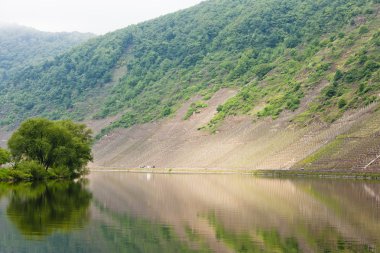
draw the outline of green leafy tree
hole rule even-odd
[[[91,149],[92,138],[91,135],[91,130],[82,124],[76,124],[69,120],[57,121],[52,121],[41,118],[34,118],[25,121],[14,133],[8,141],[9,148],[16,162],[24,160],[33,160],[38,162],[44,166],[47,171],[50,168],[56,168],[69,169],[71,176],[80,175],[88,162],[92,160]]]
[[[4,149],[0,148],[0,165],[2,165],[6,163],[10,162],[10,156],[11,158],[10,152]]]

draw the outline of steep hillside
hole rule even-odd
[[[242,87],[246,85],[254,86],[270,72],[275,70],[290,72],[279,75],[281,88],[287,90],[290,85],[298,91],[280,102],[275,107],[262,115],[278,115],[281,107],[296,108],[302,94],[302,89],[298,89],[296,74],[307,61],[324,47],[330,46],[339,35],[344,26],[360,26],[362,21],[373,19],[377,10],[372,0],[300,1],[263,0],[253,1],[212,0],[204,2],[198,6],[118,31],[93,40],[54,60],[25,70],[12,77],[0,90],[2,124],[15,124],[24,118],[39,115],[55,118],[69,117],[79,119],[91,117],[101,118],[121,112],[121,118],[113,123],[112,127],[125,127],[158,119],[172,114],[182,102],[196,93],[202,93],[206,99],[214,92],[224,86]],[[252,107],[251,97],[242,91],[243,101],[238,102],[240,108],[237,113],[247,113]],[[97,108],[90,107],[85,100],[96,97]],[[292,56],[287,69],[280,69],[280,63],[288,60]],[[225,108],[223,114],[235,114],[232,110]],[[329,34],[327,40],[323,41],[323,34]],[[330,65],[326,65],[319,70],[323,72]],[[121,69],[117,75],[112,76],[116,69]],[[319,66],[315,65],[312,69],[316,70]]]
[[[11,74],[8,72],[12,72],[23,67],[33,64],[37,64],[47,60],[52,59],[56,56],[81,43],[94,36],[93,34],[73,33],[54,33],[42,32],[31,28],[15,25],[0,25],[0,79],[6,78]]]
[[[380,90],[380,25],[378,0],[258,0],[254,1],[210,0],[188,9],[116,31],[92,40],[50,61],[22,70],[0,85],[0,124],[12,128],[25,118],[38,115],[55,119],[68,117],[89,122],[95,126],[101,139],[95,149],[96,163],[103,166],[118,167],[132,167],[144,164],[179,167],[284,168],[295,166],[312,168],[321,158],[329,160],[321,148],[359,127],[358,122],[365,124],[372,117],[377,117],[376,113]],[[367,152],[358,147],[351,152],[362,152],[364,164],[380,151]],[[377,128],[370,128],[369,134],[374,141],[367,145],[376,145]],[[338,160],[346,159],[344,154]]]
[[[118,129],[108,134],[97,143],[94,147],[95,162],[92,168],[137,168],[141,166],[155,166],[159,168],[204,168],[210,170],[222,168],[237,169],[284,169],[297,168],[340,169],[361,169],[380,153],[379,139],[373,137],[380,135],[379,127],[375,127],[380,120],[379,112],[374,112],[378,105],[374,104],[358,111],[347,112],[342,118],[331,124],[311,123],[307,126],[297,126],[290,121],[296,113],[287,113],[276,119],[266,118],[252,122],[252,116],[231,116],[226,119],[215,134],[197,130],[213,118],[219,104],[235,95],[237,91],[226,89],[221,89],[208,102],[210,106],[201,109],[188,120],[182,120],[191,104],[199,98],[195,97],[188,102],[180,109],[175,117],[157,122],[133,126],[127,129]],[[346,147],[343,141],[338,149],[330,148],[324,154],[323,160],[318,157],[310,159],[334,143],[336,138],[340,139],[348,132],[370,124],[372,128],[368,127],[362,131],[362,139],[353,139],[357,141]],[[332,160],[330,155],[339,154],[344,150],[349,156],[341,155],[340,160]],[[332,165],[326,166],[328,161]],[[354,134],[350,135],[355,138]]]

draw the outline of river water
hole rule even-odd
[[[182,175],[140,174],[121,172],[92,172],[85,181],[67,183],[61,182],[52,182],[40,184],[0,184],[0,252],[176,252],[380,252],[380,182],[322,179],[290,179],[260,178],[244,175]]]

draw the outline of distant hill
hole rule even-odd
[[[227,164],[224,159],[228,154],[233,154],[228,167],[249,167],[255,158],[256,168],[273,167],[289,168],[296,163],[298,167],[307,167],[317,163],[322,156],[327,162],[320,162],[321,165],[334,168],[327,154],[346,141],[353,145],[350,152],[338,152],[334,155],[337,161],[361,152],[365,156],[368,152],[347,140],[341,142],[341,139],[354,138],[364,128],[366,141],[377,152],[375,137],[378,130],[374,126],[377,121],[364,121],[363,114],[375,117],[380,94],[380,0],[206,0],[197,6],[132,26],[90,40],[42,64],[32,65],[10,75],[0,84],[0,124],[11,129],[24,119],[38,115],[53,119],[70,118],[94,123],[104,145],[120,149],[121,155],[114,157],[111,148],[104,154],[98,150],[99,157],[103,157],[102,164],[122,166],[122,159],[132,167],[143,161],[143,157],[152,157],[153,148],[145,142],[145,149],[133,157],[135,163],[128,156],[126,146],[140,150],[142,143],[129,143],[139,136],[146,136],[146,140],[153,140],[152,134],[160,132],[159,129],[178,130],[174,135],[168,135],[164,142],[159,135],[154,143],[165,158],[165,148],[171,148],[171,152],[183,150],[182,166],[206,166],[207,161],[213,157],[214,161],[208,165],[220,167]],[[205,157],[203,152],[190,158],[200,163],[185,163],[189,153],[195,150],[191,143],[197,143],[205,148],[210,143],[226,149],[221,154],[215,149],[213,154]],[[129,139],[122,142],[121,138],[111,139],[106,143],[104,141],[118,133],[117,128],[127,128]],[[327,151],[319,150],[339,137],[338,144]],[[224,100],[213,98],[226,88],[235,91],[222,96]],[[192,127],[186,134],[179,135],[179,126]],[[142,133],[131,127],[135,125],[151,129]],[[367,167],[371,157],[360,159],[360,164]],[[171,140],[170,136],[187,137],[181,141]],[[221,145],[240,135],[230,146]],[[244,135],[253,131],[249,143]],[[284,157],[272,164],[273,157]],[[161,129],[149,124],[164,124]],[[181,164],[175,158],[170,165]],[[207,117],[201,118],[202,112],[207,111]],[[185,143],[198,137],[185,148]],[[294,157],[285,161],[281,160],[293,155]],[[160,166],[165,166],[165,161],[161,160]]]
[[[87,33],[87,34],[75,32],[69,33],[56,33],[42,32],[32,28],[22,26],[7,24],[0,24],[0,77],[7,77],[9,71],[14,71],[26,66],[38,64],[50,59],[51,61],[56,56],[63,53],[74,46],[76,46],[94,36],[93,34]]]

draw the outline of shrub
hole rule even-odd
[[[338,70],[337,70],[334,77],[334,81],[336,81],[340,80],[343,76],[343,75],[342,71]]]
[[[338,101],[338,106],[340,109],[344,108],[347,104],[346,100],[342,98]]]
[[[32,180],[32,175],[29,173],[28,172],[16,169],[10,169],[9,172],[9,177],[14,181],[27,181]]]
[[[72,177],[71,173],[69,169],[65,167],[56,167],[58,168],[53,168],[48,172],[49,177],[56,178],[68,178]]]
[[[362,26],[361,28],[360,26],[359,33],[360,34],[364,34],[369,32],[369,28],[366,26]]]
[[[202,101],[198,101],[196,102],[191,104],[186,114],[183,119],[186,120],[190,118],[194,113],[200,113],[200,109],[205,108],[208,106],[207,104]]]
[[[39,163],[35,161],[31,160],[26,160],[28,161],[22,161],[17,164],[16,165],[14,170],[19,172],[15,173],[24,173],[24,177],[26,174],[29,177],[30,174],[30,178],[34,180],[42,180],[47,178],[48,174],[43,166]]]

